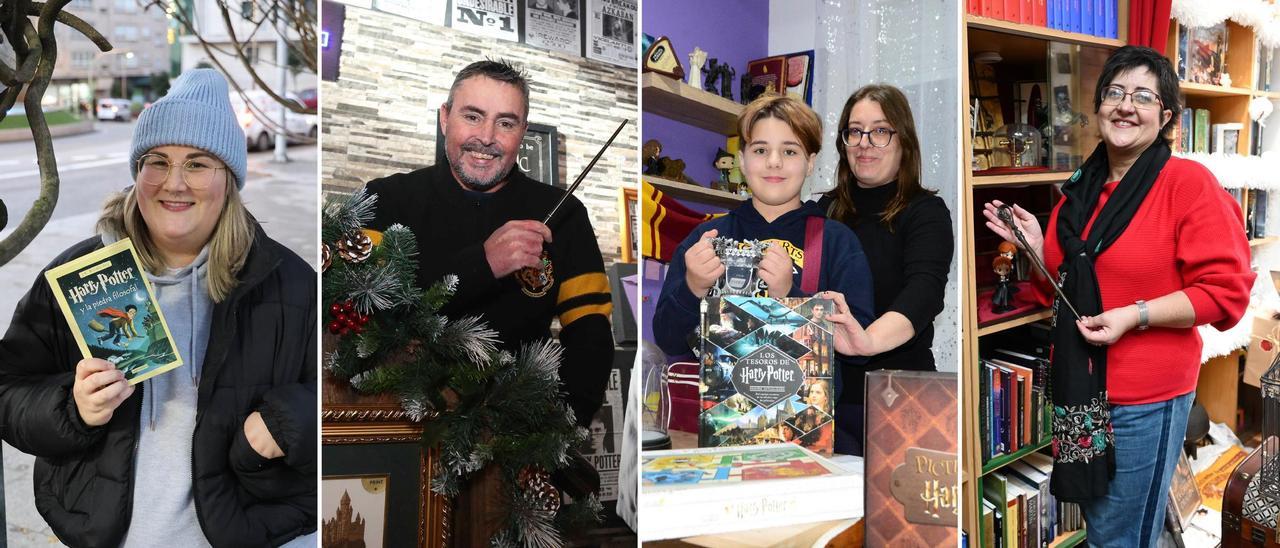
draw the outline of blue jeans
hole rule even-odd
[[[1115,436],[1116,474],[1110,483],[1108,494],[1083,505],[1089,547],[1143,548],[1155,546],[1164,525],[1166,504],[1172,475],[1184,440],[1188,415],[1195,396],[1192,392],[1161,402],[1138,405],[1114,405],[1111,410]]]

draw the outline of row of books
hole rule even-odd
[[[1064,31],[1109,38],[1118,38],[1117,20],[1118,0],[967,0],[967,12],[973,15],[1038,26]]]
[[[1238,154],[1243,125],[1239,123],[1227,123],[1211,124],[1209,109],[1186,108],[1182,110],[1177,137],[1174,143],[1175,152],[1220,153],[1230,155]]]
[[[1245,223],[1246,237],[1250,240],[1267,236],[1266,216],[1268,191],[1260,189],[1248,189],[1248,202],[1244,212],[1245,214]]]
[[[1050,406],[1046,390],[1049,363],[1047,359],[1012,350],[1000,348],[981,361],[979,416],[984,463],[998,455],[1014,453],[1027,446],[1037,446],[1050,437]]]
[[[1057,536],[1084,528],[1084,519],[1078,504],[1058,502],[1049,490],[1049,478],[1052,471],[1052,459],[1047,455],[1032,453],[1022,459],[983,477],[982,546],[988,548],[1036,548],[1048,546]]]

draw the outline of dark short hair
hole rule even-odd
[[[468,79],[481,76],[512,85],[519,89],[523,98],[526,123],[529,111],[529,94],[528,75],[523,69],[516,66],[510,62],[502,59],[494,60],[488,59],[472,63],[457,73],[444,106],[452,109],[454,94],[461,84]]]
[[[130,304],[125,307],[125,311],[128,312],[129,310],[133,310],[136,311],[138,306]]]
[[[1111,85],[1116,77],[1123,73],[1143,66],[1155,76],[1163,110],[1169,110],[1172,114],[1168,122],[1161,128],[1160,136],[1172,146],[1174,129],[1178,123],[1182,109],[1179,82],[1175,69],[1167,57],[1149,47],[1128,45],[1117,49],[1107,60],[1097,81],[1094,97],[1095,114],[1101,109],[1103,89]]]

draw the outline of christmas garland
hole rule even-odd
[[[415,287],[418,250],[414,234],[401,224],[388,227],[377,246],[361,228],[371,220],[376,197],[359,190],[351,195],[327,198],[323,213],[323,298],[328,305],[326,325],[329,336],[337,338],[336,349],[325,356],[325,368],[360,392],[396,394],[409,417],[423,424],[423,446],[439,446],[440,457],[433,472],[432,491],[444,496],[455,497],[468,479],[487,466],[500,467],[503,528],[490,539],[494,546],[552,547],[562,545],[562,532],[596,521],[601,507],[594,494],[564,505],[560,492],[551,483],[551,473],[569,466],[569,450],[586,440],[586,430],[577,427],[573,413],[559,396],[560,347],[551,341],[523,347],[517,355],[497,349],[497,335],[478,316],[452,320],[438,313],[455,291],[458,279],[453,275],[425,290]],[[468,516],[478,524],[494,516]]]

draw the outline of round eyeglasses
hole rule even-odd
[[[208,188],[217,178],[217,171],[227,169],[227,167],[215,165],[213,161],[206,157],[198,157],[189,159],[181,165],[181,176],[183,181],[188,187],[198,190]],[[153,186],[162,186],[167,180],[171,169],[175,164],[171,163],[166,157],[156,154],[145,154],[138,160],[138,182]]]
[[[1132,92],[1126,92],[1121,86],[1109,86],[1104,88],[1101,97],[1101,104],[1108,106],[1116,106],[1120,104],[1126,96],[1130,97],[1132,103],[1136,108],[1149,109],[1158,107],[1162,102],[1159,95],[1147,89],[1138,89]]]
[[[888,128],[876,128],[866,131],[861,130],[854,128],[846,128],[840,132],[840,137],[842,142],[845,146],[852,147],[860,146],[863,141],[864,137],[868,139],[871,145],[877,148],[883,148],[889,145],[896,131]]]

